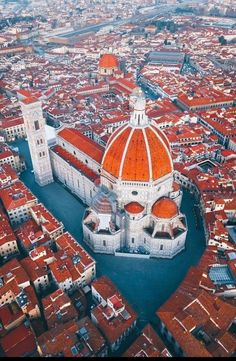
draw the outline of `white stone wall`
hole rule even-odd
[[[130,247],[132,249],[136,249],[140,246],[142,246],[146,248],[147,244],[147,238],[144,233],[143,228],[144,230],[144,227],[148,226],[150,217],[147,215],[145,215],[139,219],[137,219],[137,217],[131,215],[127,216],[126,215],[125,234],[125,239],[126,245]]]
[[[12,155],[8,157],[1,159],[0,160],[0,166],[4,164],[8,164],[17,171],[21,171],[22,168],[20,158],[18,154],[16,155]]]
[[[110,254],[114,254],[117,249],[120,248],[120,244],[121,232],[119,231],[113,234],[104,234],[94,233],[86,226],[88,225],[83,224],[83,233],[84,241],[91,247],[94,252]]]
[[[152,206],[156,200],[164,196],[168,196],[172,190],[173,178],[172,174],[163,177],[157,181],[149,184],[144,182],[135,182],[115,181],[113,182],[111,178],[105,171],[102,171],[101,182],[104,185],[109,189],[114,191],[117,195],[119,207],[123,208],[125,204],[132,202],[138,202],[143,205],[146,205],[147,212],[150,212]]]
[[[22,115],[23,115],[30,152],[31,157],[35,176],[35,180],[39,185],[43,186],[53,182],[53,178],[52,171],[47,142],[45,127],[45,121],[43,117],[41,103],[38,101],[32,103],[26,104],[23,102],[21,102]]]
[[[81,281],[82,287],[83,287],[90,284],[95,277],[96,275],[96,266],[94,262],[93,264],[86,269],[83,273],[81,277]]]
[[[178,253],[185,248],[186,231],[179,236],[174,239],[154,239],[150,237],[149,239],[150,249],[150,255],[153,257],[168,258],[172,258]],[[163,249],[161,249],[162,244],[163,245]]]
[[[111,220],[111,214],[101,214],[99,218],[100,220],[98,227],[98,230],[107,230],[105,229],[109,230],[110,227],[109,224]]]
[[[13,141],[17,138],[25,138],[26,136],[26,131],[25,126],[24,124],[21,124],[13,126],[4,129],[4,132],[6,136],[6,140],[9,141]]]
[[[50,149],[50,153],[51,159],[53,172],[56,177],[71,190],[71,192],[77,195],[82,201],[90,206],[92,198],[96,195],[96,187],[92,181],[69,164],[62,158],[51,150]]]
[[[22,223],[29,219],[31,216],[30,208],[38,203],[38,201],[36,200],[25,204],[24,205],[14,209],[7,210],[8,215],[11,223],[13,225]]]
[[[40,285],[44,288],[46,288],[49,284],[49,282],[48,275],[45,275],[40,277],[35,280],[34,281],[34,285],[37,292],[40,291]]]
[[[58,136],[57,140],[57,144],[63,148],[74,156],[82,162],[89,168],[98,174],[100,170],[100,164],[90,157],[84,153],[79,150],[79,149],[75,147],[70,143],[64,140],[62,137]]]
[[[180,208],[182,200],[183,193],[182,191],[178,191],[176,192],[171,192],[169,196],[171,200],[172,199],[177,205],[179,209]]]
[[[72,279],[73,278],[70,278],[66,280],[63,282],[58,283],[53,274],[52,272],[52,274],[54,279],[56,284],[57,284],[58,287],[64,291],[68,291],[68,290],[72,289],[71,286],[72,284],[73,286]]]
[[[16,240],[12,240],[14,241],[6,241],[6,243],[2,244],[0,247],[0,256],[4,257],[5,256],[19,252]]]

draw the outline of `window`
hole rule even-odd
[[[163,245],[160,245],[160,250],[163,250]]]
[[[106,241],[104,239],[103,241],[103,245],[105,248],[106,244]]]
[[[138,192],[136,191],[132,191],[132,195],[138,195]]]
[[[39,121],[37,120],[38,121],[34,121],[34,124],[35,130],[39,130]]]
[[[134,243],[134,238],[132,236],[132,243]]]
[[[146,238],[144,238],[144,244],[146,244]]]

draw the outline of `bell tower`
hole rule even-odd
[[[45,128],[45,121],[42,112],[41,102],[37,98],[33,97],[28,97],[20,102],[21,104],[22,113],[26,130],[31,158],[35,177],[35,181],[41,186],[44,186],[52,182],[53,182],[53,178],[51,165],[48,147]]]

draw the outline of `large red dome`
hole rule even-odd
[[[99,67],[104,68],[118,68],[118,60],[116,56],[112,54],[103,54],[99,61]]]
[[[130,181],[147,182],[154,181],[162,177],[171,173],[173,169],[172,161],[170,153],[170,147],[167,138],[159,128],[154,124],[150,123],[148,126],[139,128],[133,126],[129,123],[118,128],[110,137],[102,161],[102,169],[115,177],[125,181]]]

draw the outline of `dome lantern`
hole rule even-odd
[[[138,90],[131,95],[131,104],[133,104],[133,112],[130,119],[130,123],[132,126],[139,127],[147,126],[149,123],[148,118],[145,112],[146,102],[145,96],[140,88],[138,88]]]

